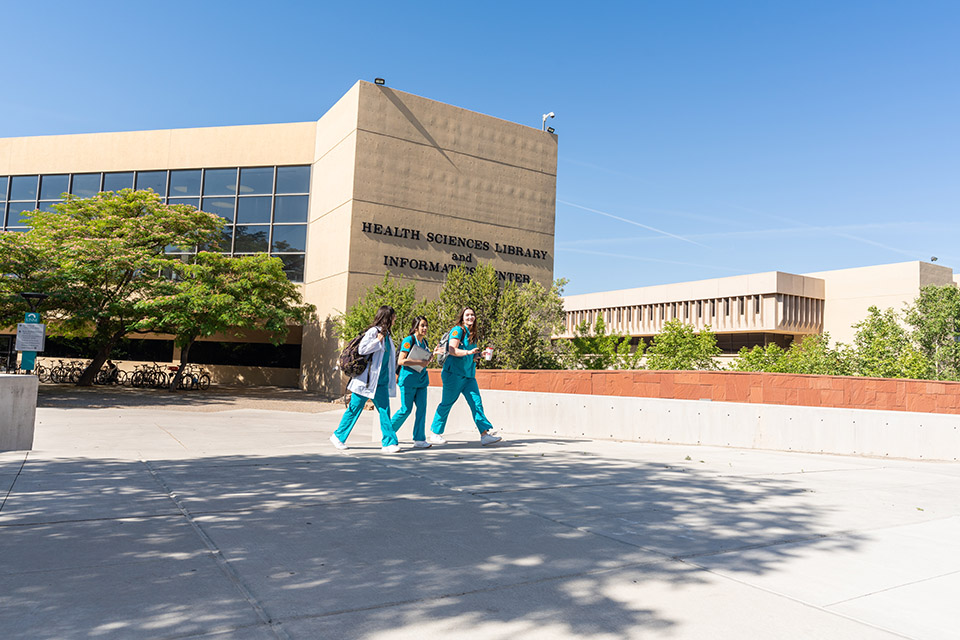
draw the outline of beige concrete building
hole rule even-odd
[[[23,231],[20,213],[53,205],[64,191],[82,195],[123,188],[152,188],[171,202],[188,203],[224,217],[228,225],[223,244],[234,254],[266,251],[283,258],[290,278],[303,284],[305,299],[317,306],[320,323],[290,332],[285,367],[259,367],[255,350],[248,350],[248,360],[223,378],[250,382],[267,381],[338,393],[341,380],[333,367],[338,345],[331,331],[331,318],[345,310],[388,271],[416,284],[420,295],[434,294],[452,266],[491,263],[503,280],[552,282],[558,137],[553,134],[365,82],[357,82],[318,122],[0,139],[0,227],[5,231]],[[249,336],[249,344],[263,344],[264,336]]]
[[[828,332],[834,341],[851,343],[855,332],[852,325],[866,318],[870,306],[900,310],[915,299],[923,286],[956,284],[958,279],[950,268],[923,262],[907,262],[894,264],[803,274],[771,272],[674,284],[569,296],[565,297],[566,326],[559,338],[571,338],[578,325],[585,321],[592,325],[601,314],[608,330],[630,336],[637,340],[653,338],[668,320],[679,319],[698,328],[709,325],[717,336],[718,344],[725,354],[735,354],[740,348],[775,343],[785,346],[803,336]]]

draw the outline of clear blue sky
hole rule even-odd
[[[560,137],[555,274],[568,279],[568,294],[776,270],[805,272],[939,257],[940,263],[960,269],[960,6],[956,0],[807,0],[803,2],[644,0],[620,3],[450,2],[38,2],[4,2],[0,137],[315,120],[358,80],[384,76],[391,87],[535,127],[548,110]]]

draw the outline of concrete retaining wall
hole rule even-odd
[[[486,413],[495,427],[514,437],[518,434],[730,447],[913,459],[955,461],[960,459],[960,416],[949,414],[727,402],[499,390],[480,388]],[[452,411],[446,432],[456,439],[473,439],[479,436],[465,401],[460,399]],[[441,396],[439,387],[429,387],[428,394],[427,430]],[[373,440],[380,441],[380,432],[376,411],[369,411],[364,418]],[[410,442],[414,419],[412,415],[400,430],[400,440]],[[400,407],[397,398],[391,403],[394,412]]]
[[[23,450],[31,450],[33,445],[37,400],[38,381],[36,376],[0,374],[0,451]]]

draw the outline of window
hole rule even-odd
[[[252,197],[242,197],[238,199],[237,216],[237,223],[270,224],[272,199],[270,196],[254,196]]]
[[[70,193],[83,198],[87,198],[95,196],[100,192],[101,182],[101,176],[98,172],[94,174],[77,174],[73,175]]]
[[[65,174],[60,175],[45,175],[41,177],[40,196],[40,200],[57,200],[61,199],[63,193],[68,192],[69,175]]]
[[[235,195],[237,191],[237,169],[208,169],[204,171],[203,195]]]
[[[276,193],[281,194],[289,194],[294,193],[305,194],[309,193],[310,166],[299,166],[295,167],[277,167],[277,178]]]
[[[170,172],[170,197],[199,196],[201,192],[201,170],[175,170]]]
[[[136,190],[145,190],[150,189],[162,197],[166,196],[167,171],[146,171],[144,172],[137,172],[136,179]]]
[[[34,175],[32,176],[14,176],[11,180],[10,195],[9,200],[25,200],[36,201],[38,194],[38,176]]]
[[[265,194],[269,194],[273,193],[273,181],[274,171],[273,167],[263,167],[259,168],[242,168],[240,171],[240,180],[239,195]]]
[[[119,191],[123,189],[132,189],[134,185],[134,172],[128,172],[108,173],[104,174],[103,191]]]

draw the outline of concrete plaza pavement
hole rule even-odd
[[[0,638],[515,638],[955,638],[960,620],[960,464],[877,459],[512,435],[523,425],[500,425],[503,443],[482,449],[470,431],[452,433],[450,444],[420,451],[410,448],[410,421],[401,431],[404,452],[385,456],[360,424],[342,453],[327,442],[343,411],[335,405],[297,403],[293,410],[245,408],[228,403],[140,408],[120,403],[47,403],[39,409],[34,451],[0,453]]]

